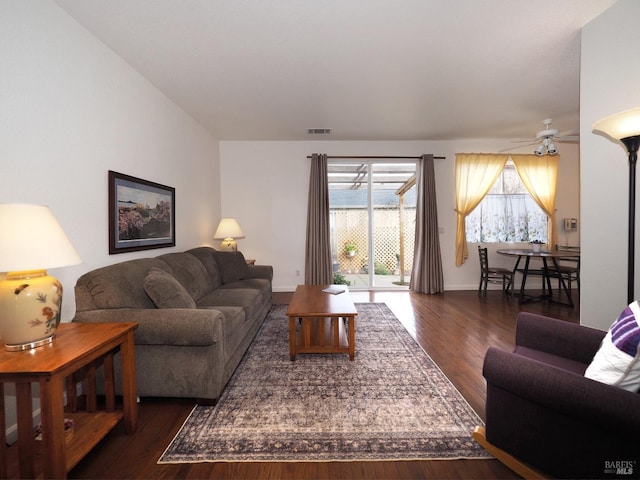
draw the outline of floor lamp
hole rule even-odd
[[[610,139],[617,142],[620,141],[626,148],[628,152],[629,164],[629,190],[628,251],[628,282],[627,299],[630,304],[634,299],[634,282],[635,250],[635,216],[636,174],[637,153],[640,146],[640,108],[636,108],[629,110],[620,112],[600,120],[593,125],[593,130],[604,133]]]

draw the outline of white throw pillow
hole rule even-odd
[[[635,301],[626,307],[610,328],[599,349],[585,373],[585,377],[608,384],[616,386],[629,391],[636,392],[640,389],[640,305]]]

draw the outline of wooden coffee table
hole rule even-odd
[[[298,285],[286,313],[289,319],[290,360],[294,361],[297,353],[348,353],[352,362],[355,356],[355,319],[357,312],[351,299],[347,286],[340,285],[345,291],[339,294],[333,294],[322,291],[331,285]],[[296,320],[300,320],[301,324],[300,332],[296,333]]]

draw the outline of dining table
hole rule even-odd
[[[567,250],[543,250],[545,249],[535,250],[532,248],[511,248],[497,250],[497,254],[518,257],[513,270],[515,279],[515,273],[519,271],[522,275],[519,296],[519,303],[525,303],[531,301],[543,299],[573,307],[574,303],[572,299],[571,292],[560,270],[558,262],[560,258],[580,258],[580,252]],[[533,274],[542,276],[542,295],[533,296],[525,294],[525,289],[528,276]],[[560,287],[557,301],[554,297],[550,279],[553,276],[559,279]],[[542,260],[543,266],[541,269],[530,269],[530,263],[532,259]],[[567,302],[562,302],[562,293],[566,296]],[[520,263],[524,258],[524,267],[520,269]],[[549,258],[551,261],[551,267],[549,264]]]

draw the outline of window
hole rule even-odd
[[[492,188],[477,207],[466,218],[466,238],[468,242],[483,243],[510,242],[527,242],[535,240],[546,242],[547,236],[547,216],[531,197],[521,180],[512,161],[508,161]]]

